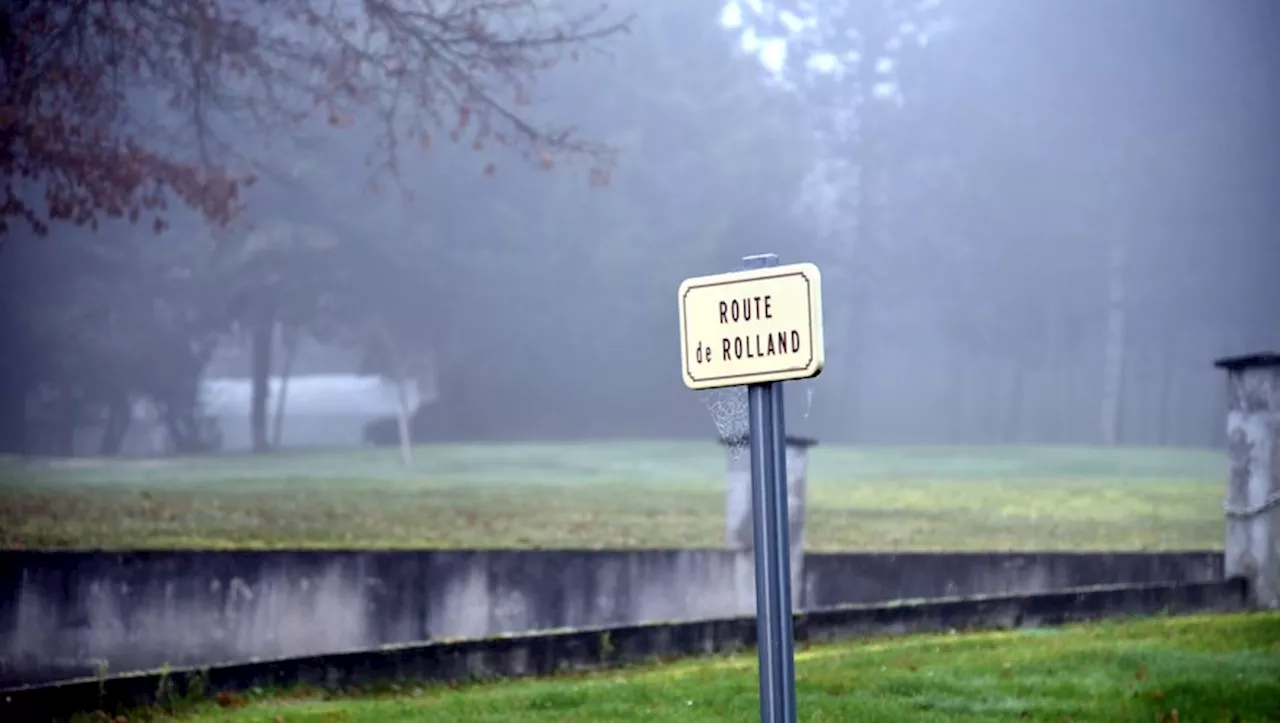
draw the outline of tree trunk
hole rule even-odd
[[[1016,444],[1022,442],[1022,421],[1027,371],[1027,365],[1023,359],[1014,358],[1009,375],[1010,387],[1009,402],[1006,413],[1003,438],[1000,443],[1007,444]]]
[[[1062,372],[1065,365],[1065,337],[1064,302],[1058,295],[1050,293],[1047,305],[1043,356],[1044,363],[1039,385],[1046,398],[1039,406],[1048,413],[1037,414],[1040,442],[1060,442],[1068,422],[1067,413],[1066,381]]]
[[[296,359],[299,342],[299,335],[296,329],[290,329],[280,324],[280,334],[284,355],[281,366],[279,394],[276,401],[275,414],[272,431],[272,447],[277,449],[281,447],[287,397],[292,368]]]
[[[973,353],[967,347],[956,349],[951,365],[951,388],[955,401],[952,405],[951,428],[951,444],[969,444],[973,442],[968,438],[969,430],[969,369],[970,357]]]
[[[21,455],[27,453],[26,428],[26,402],[27,394],[26,385],[19,378],[4,378],[12,372],[6,368],[0,371],[0,455]]]
[[[75,434],[79,419],[79,411],[77,402],[73,399],[69,393],[65,393],[59,406],[59,414],[55,415],[53,439],[54,443],[54,454],[58,456],[72,457],[76,455],[75,442]]]
[[[27,409],[28,394],[32,386],[33,373],[40,364],[34,353],[39,347],[27,335],[18,317],[18,296],[11,281],[0,280],[0,308],[6,313],[0,313],[0,337],[7,352],[0,364],[0,455],[23,455],[29,452]]]
[[[384,362],[389,373],[383,375],[384,379],[392,381],[395,387],[397,406],[397,424],[401,459],[405,466],[411,465],[413,461],[411,430],[410,424],[412,415],[417,403],[417,397],[410,401],[409,386],[412,382],[409,367],[393,333],[384,326],[378,325],[376,329],[385,357]]]
[[[100,455],[105,456],[120,456],[124,441],[132,421],[132,410],[128,395],[121,394],[114,397],[109,403],[107,420],[105,425],[100,447]]]
[[[198,441],[198,436],[188,418],[177,413],[172,413],[164,419],[171,441],[171,453],[179,455],[194,454],[204,451]]]
[[[833,388],[828,392],[831,398],[825,400],[834,434],[841,440],[848,443],[857,443],[859,439],[858,410],[862,405],[859,392],[859,375],[866,372],[858,357],[855,328],[856,324],[850,312],[841,311],[833,314],[833,330],[830,349],[835,352],[830,357],[839,359],[839,369],[831,375]]]
[[[252,447],[253,452],[259,454],[269,452],[268,426],[268,407],[270,392],[269,388],[274,324],[270,314],[263,311],[254,320],[251,330],[251,359],[252,393],[250,416]]]
[[[1111,247],[1108,268],[1107,320],[1104,359],[1103,389],[1101,415],[1101,430],[1102,442],[1107,445],[1115,445],[1119,442],[1121,406],[1123,391],[1126,336],[1126,254],[1125,239],[1119,238]]]
[[[406,380],[400,379],[397,383],[397,396],[398,400],[397,411],[397,418],[400,452],[402,461],[405,466],[410,466],[413,462],[413,456],[410,423],[412,412],[409,404]]]
[[[1173,445],[1175,432],[1171,432],[1171,419],[1175,409],[1172,398],[1175,388],[1173,382],[1174,372],[1175,346],[1173,330],[1166,325],[1162,330],[1163,341],[1161,354],[1160,375],[1160,385],[1158,393],[1158,439],[1160,445]]]

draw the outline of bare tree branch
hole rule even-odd
[[[558,63],[602,52],[600,42],[627,29],[630,18],[609,21],[607,6],[573,12],[530,0],[29,0],[0,2],[0,70],[6,83],[0,91],[0,161],[6,181],[0,204],[0,236],[19,218],[43,235],[53,220],[96,226],[100,219],[156,214],[156,231],[165,228],[160,214],[174,197],[223,226],[236,214],[244,189],[263,168],[256,149],[245,149],[242,139],[293,135],[320,122],[335,127],[377,127],[369,158],[374,173],[395,176],[406,141],[428,148],[438,130],[457,142],[506,146],[548,168],[556,155],[588,158],[592,184],[606,183],[615,158],[608,146],[576,137],[573,126],[540,123],[525,112],[537,76]],[[36,202],[33,188],[44,191],[44,204]]]

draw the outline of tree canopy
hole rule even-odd
[[[571,124],[543,122],[530,113],[531,89],[540,71],[600,50],[598,41],[626,29],[629,18],[614,18],[607,3],[566,7],[516,0],[459,0],[444,5],[426,0],[271,0],[83,0],[6,2],[0,10],[0,169],[7,180],[0,206],[0,234],[8,235],[17,221],[43,236],[53,221],[96,227],[102,219],[150,220],[158,232],[166,227],[165,211],[175,199],[217,224],[227,225],[242,204],[246,187],[270,168],[268,149],[244,140],[289,136],[323,127],[359,127],[369,143],[370,184],[377,184],[397,169],[399,151],[407,145],[429,148],[438,133],[476,148],[509,147],[542,166],[552,166],[556,154],[587,157],[591,183],[605,184],[614,159],[607,146],[579,137]]]

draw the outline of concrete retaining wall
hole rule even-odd
[[[744,650],[755,645],[755,619],[737,618],[531,634],[448,643],[408,645],[387,649],[215,667],[203,670],[180,670],[93,679],[7,691],[0,698],[0,714],[7,720],[49,720],[97,710],[114,713],[152,702],[166,703],[180,697],[264,688],[302,686],[332,690],[410,682],[436,682],[551,674],[567,670],[590,670],[658,659]],[[952,599],[883,606],[854,606],[804,613],[796,616],[796,642],[825,641],[873,634],[1044,626],[1122,616],[1243,610],[1247,593],[1244,579],[1170,585],[1114,586],[1053,593]]]
[[[822,608],[853,603],[871,603],[891,600],[1041,592],[1108,584],[1206,581],[1223,579],[1223,555],[1217,552],[1150,553],[976,553],[860,554],[806,554],[805,608]]]
[[[488,636],[499,633],[750,615],[755,611],[752,558],[721,550],[513,551],[286,551],[0,552],[0,687],[170,665],[190,666],[365,649],[387,644]],[[919,598],[1040,592],[1099,584],[1209,581],[1223,577],[1220,553],[1154,554],[814,554],[807,561],[802,608]]]

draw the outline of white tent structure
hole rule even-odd
[[[376,376],[326,374],[291,377],[288,381],[280,446],[290,448],[321,447],[350,447],[362,445],[365,425],[377,419],[396,416],[398,408],[396,384]],[[204,413],[215,420],[220,434],[222,451],[244,451],[251,449],[252,441],[249,417],[252,389],[251,380],[244,378],[210,378],[202,384]],[[412,383],[407,388],[409,409],[416,410],[420,404],[435,401],[434,384],[424,385]],[[272,377],[269,381],[268,419],[273,425],[282,387],[281,377]],[[427,386],[429,394],[424,398],[422,386]]]
[[[366,425],[378,419],[395,418],[398,412],[398,390],[394,383],[377,376],[342,374],[295,375],[288,379],[280,444],[282,448],[348,448],[365,445],[364,434]],[[206,378],[201,384],[202,413],[214,421],[221,442],[219,452],[244,452],[252,449],[250,418],[252,383],[250,379],[237,377]],[[149,403],[141,402],[135,405],[133,420],[125,438],[122,454],[129,457],[162,456],[173,451],[166,429]],[[434,376],[406,386],[408,407],[412,410],[435,401],[437,394]],[[96,456],[101,440],[101,425],[88,425],[77,430],[74,445],[76,455]],[[268,420],[269,429],[274,425],[283,381],[280,376],[269,378]]]

